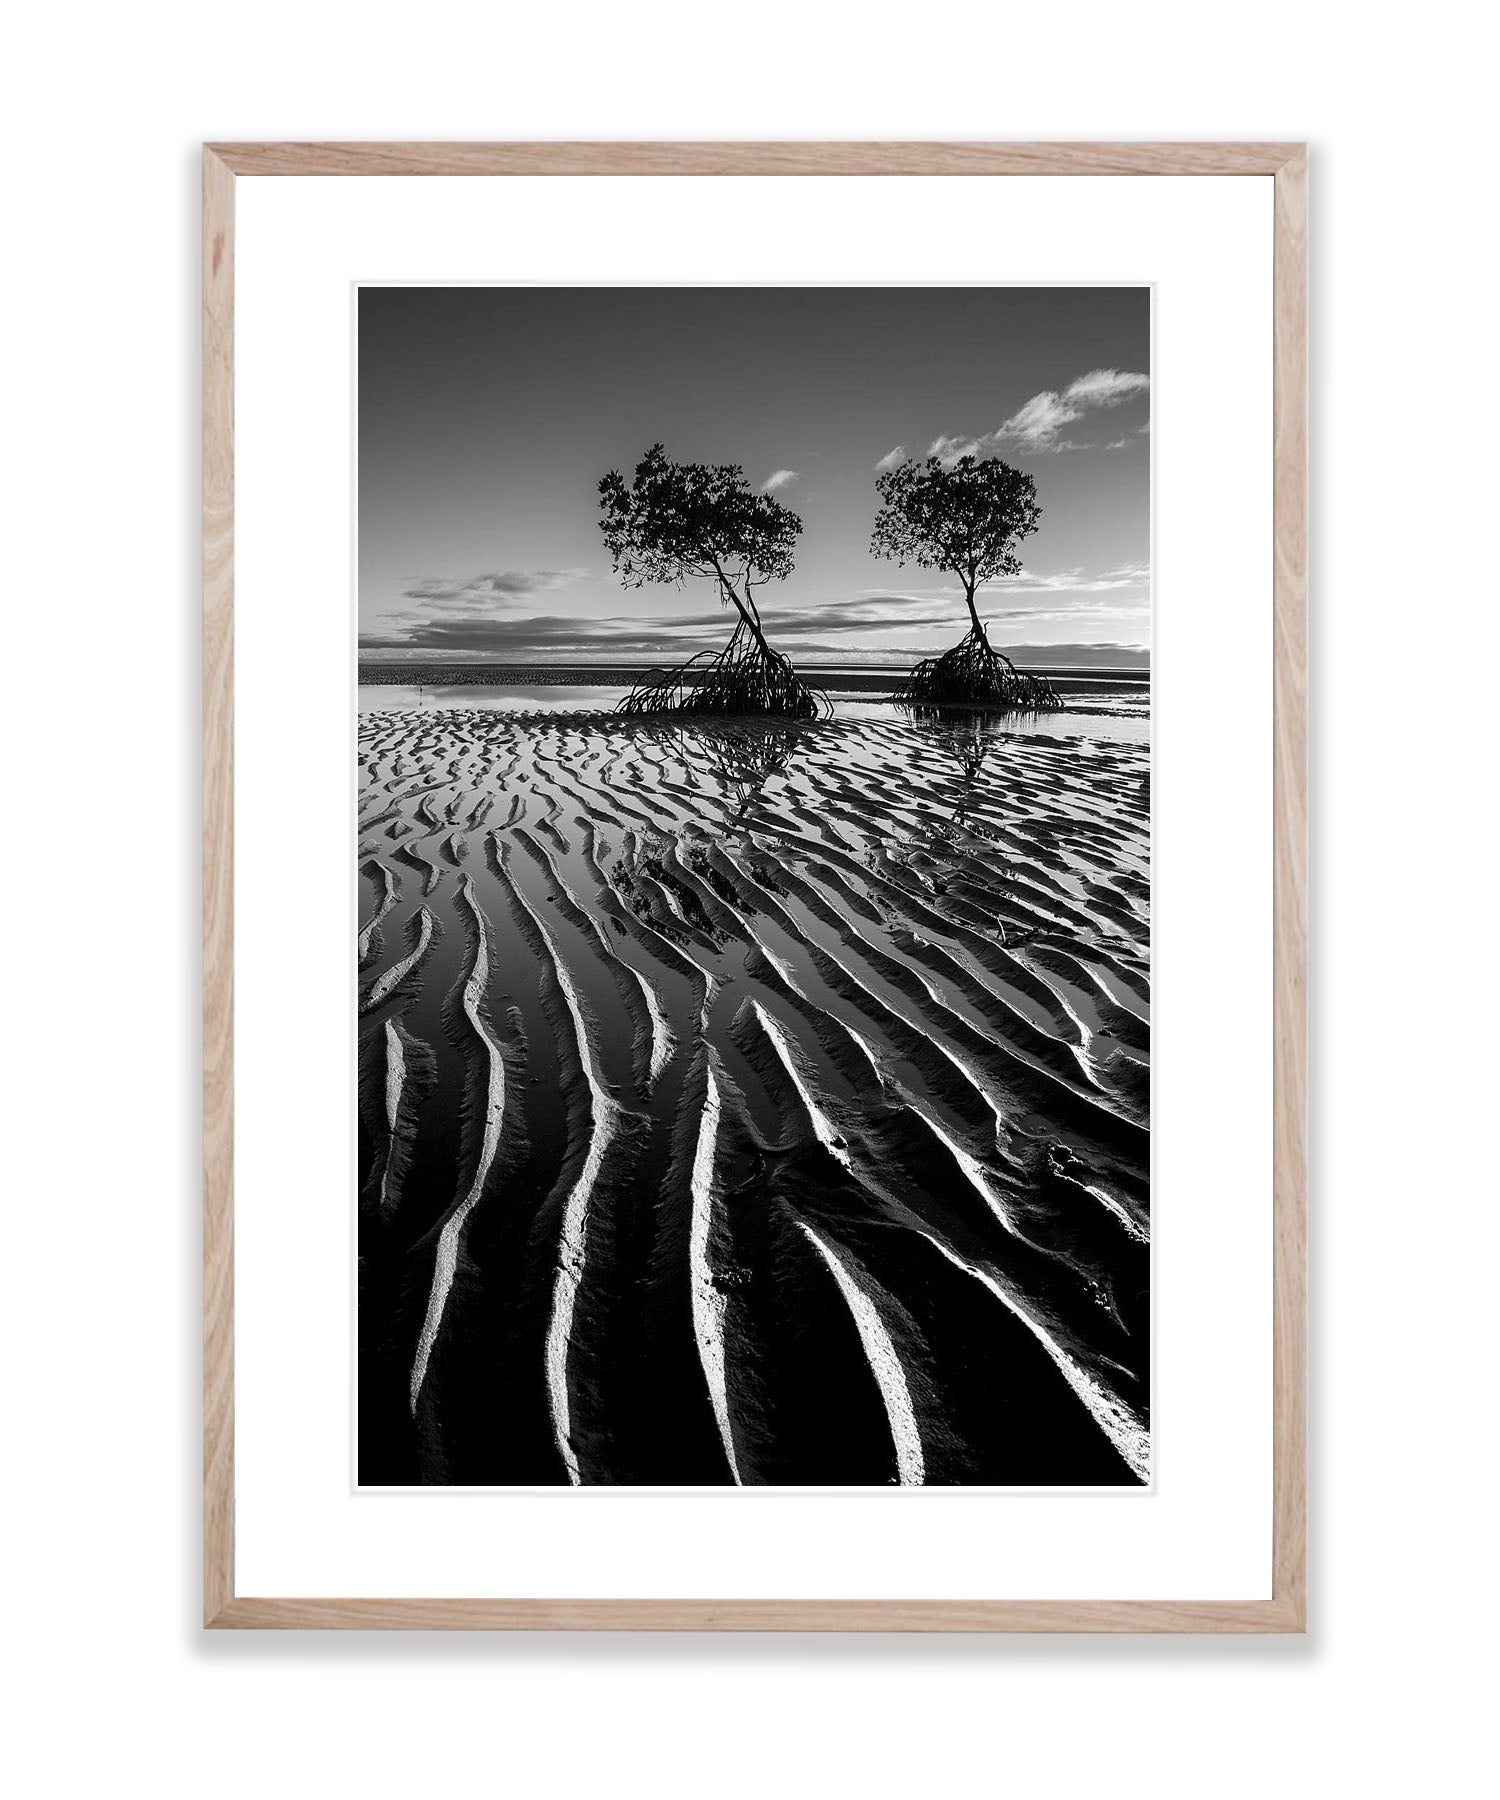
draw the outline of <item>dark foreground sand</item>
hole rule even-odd
[[[1138,1484],[1148,1467],[1148,750],[1129,743],[987,734],[982,722],[656,725],[593,717],[424,712],[366,714],[360,728],[360,1480],[367,1484]]]

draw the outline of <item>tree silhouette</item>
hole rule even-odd
[[[631,483],[613,470],[600,481],[601,529],[616,572],[627,587],[698,580],[713,582],[722,604],[734,606],[738,619],[728,645],[722,651],[693,657],[674,671],[658,672],[626,699],[623,709],[631,713],[668,710],[761,713],[810,719],[820,711],[819,700],[797,675],[789,660],[767,644],[754,591],[791,573],[801,519],[771,495],[752,491],[740,466],[672,463],[659,442],[638,462]]]
[[[1033,477],[998,459],[967,455],[948,466],[936,459],[898,464],[876,478],[881,503],[870,542],[873,556],[954,574],[962,586],[972,625],[966,637],[944,656],[919,662],[896,697],[920,704],[973,703],[1041,710],[1059,710],[1061,701],[1046,680],[1017,670],[1009,658],[993,649],[977,610],[975,594],[982,584],[1021,571],[1016,546],[1036,529],[1040,516]]]

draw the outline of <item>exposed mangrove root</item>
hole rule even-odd
[[[807,686],[786,657],[768,647],[742,620],[724,650],[700,653],[670,671],[654,671],[626,697],[617,710],[632,717],[666,712],[731,716],[765,716],[808,720],[832,717],[832,707],[823,694]]]
[[[1047,679],[1016,668],[1008,657],[992,648],[982,627],[973,627],[961,642],[938,657],[921,660],[891,696],[895,702],[911,705],[975,705],[1021,712],[1053,712],[1063,710],[1063,701]]]

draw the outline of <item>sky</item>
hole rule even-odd
[[[676,460],[734,464],[801,517],[793,573],[756,594],[769,640],[802,662],[907,661],[957,642],[968,622],[955,578],[870,556],[878,469],[901,457],[998,455],[1033,475],[1043,518],[1019,549],[1022,571],[980,590],[979,609],[997,648],[1078,650],[1057,660],[1138,660],[1149,640],[1150,296],[1148,288],[362,288],[359,297],[359,610],[362,653],[442,659],[666,661],[724,643],[734,622],[705,583],[625,589],[612,571],[599,528],[598,480],[612,468],[627,474],[656,441]]]

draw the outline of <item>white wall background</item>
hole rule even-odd
[[[1016,1792],[1180,1796],[1467,1789],[1486,1764],[1485,1605],[1493,1605],[1494,935],[1495,423],[1491,62],[1470,6],[1210,10],[1197,3],[855,10],[818,0],[715,12],[696,1],[556,7],[260,4],[248,9],[89,5],[23,13],[7,32],[3,667],[7,848],[4,1284],[8,1708],[18,1793],[298,1794]],[[1308,137],[1315,147],[1315,894],[1313,1628],[1304,1641],[956,1641],[202,1636],[197,1620],[197,142],[206,137]],[[1438,697],[1407,698],[1414,668]]]

